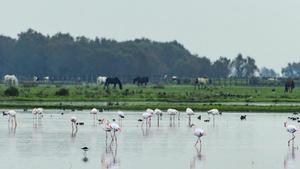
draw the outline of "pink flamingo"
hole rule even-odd
[[[146,127],[150,127],[150,124],[149,124],[151,120],[152,114],[148,111],[144,112],[142,115],[142,119],[143,117],[141,126],[142,128],[144,123],[146,120]]]
[[[107,133],[111,133],[112,129],[110,125],[110,122],[106,119],[104,118],[100,120],[100,125],[101,123],[102,128],[106,133],[106,144],[107,142]]]
[[[175,118],[176,114],[180,114],[179,113],[178,110],[174,109],[168,109],[167,112],[170,116],[170,126],[172,126],[172,124],[175,125]],[[179,115],[178,116],[178,121],[179,119]]]
[[[284,122],[284,127],[286,128],[287,132],[291,133],[293,137],[288,141],[288,146],[290,146],[290,142],[293,141],[294,144],[295,134],[293,134],[297,131],[298,131],[297,127],[293,125],[287,125],[287,122]]]
[[[197,142],[196,140],[195,147],[199,142],[200,150],[202,146],[201,137],[206,135],[203,129],[201,128],[197,128],[194,130],[194,134],[197,138]]]

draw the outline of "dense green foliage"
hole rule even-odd
[[[99,75],[112,76],[118,76],[122,77],[127,76],[133,77],[139,75],[161,77],[166,74],[182,77],[199,77],[203,76],[214,77],[227,77],[232,73],[240,78],[247,77],[251,77],[257,69],[255,64],[255,60],[249,57],[243,58],[241,54],[234,60],[232,61],[225,57],[221,57],[213,63],[208,57],[199,57],[190,53],[184,46],[175,41],[162,43],[153,41],[146,39],[141,39],[119,42],[113,40],[101,38],[89,39],[83,36],[75,38],[68,34],[58,33],[52,36],[46,36],[29,28],[28,31],[20,33],[17,39],[4,36],[0,36],[0,75],[9,74],[16,74],[19,78],[24,77],[31,78],[35,75],[40,77],[45,76],[50,76],[50,78],[62,79],[66,78],[71,79],[90,77],[94,78]]]
[[[19,92],[17,88],[15,87],[11,87],[7,88],[4,92],[4,95],[7,96],[18,96],[19,94]]]

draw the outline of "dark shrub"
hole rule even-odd
[[[58,91],[56,91],[55,95],[60,96],[68,96],[69,94],[69,90],[64,88],[59,89]]]
[[[7,96],[18,96],[19,94],[19,92],[17,88],[15,87],[11,87],[7,88],[4,92],[4,95]]]

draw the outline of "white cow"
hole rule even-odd
[[[18,80],[16,76],[14,75],[5,75],[4,78],[4,82],[6,85],[11,87],[12,86],[17,87],[18,85]]]
[[[96,84],[97,82],[97,85],[105,84],[107,77],[105,76],[98,76],[96,80],[97,80]]]

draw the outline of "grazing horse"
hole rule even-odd
[[[105,82],[104,87],[105,88],[109,89],[107,88],[109,88],[109,84],[113,84],[115,89],[116,87],[117,83],[119,85],[119,89],[122,89],[122,84],[120,80],[118,79],[120,78],[115,77],[111,78],[113,77],[108,77]]]
[[[208,78],[206,77],[199,77],[195,79],[194,84],[195,90],[198,86],[198,90],[200,87],[203,88],[201,87],[205,88],[208,83]]]
[[[148,81],[149,83],[149,78],[147,77],[139,77],[139,76],[133,79],[133,84],[137,83],[138,86],[142,86],[143,85],[147,86]]]
[[[285,82],[285,92],[292,92],[295,87],[295,84],[293,80],[289,79]]]

